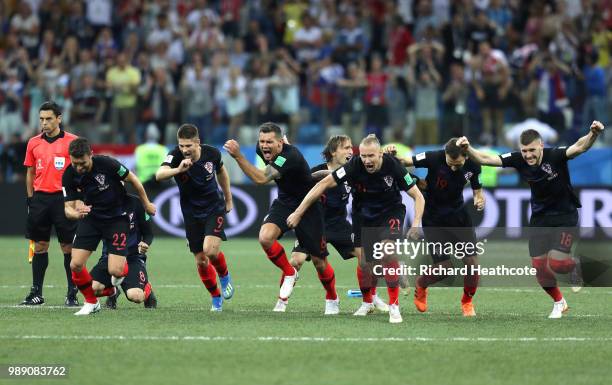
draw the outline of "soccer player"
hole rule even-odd
[[[212,297],[211,311],[222,311],[223,299],[230,299],[235,292],[224,254],[220,249],[221,242],[226,240],[224,229],[225,215],[233,206],[229,175],[221,159],[221,152],[214,147],[200,143],[198,128],[191,124],[183,124],[177,132],[178,146],[170,152],[156,173],[157,182],[174,177],[180,191],[180,202],[186,230],[186,235],[190,251],[194,254],[197,270],[201,280]],[[221,283],[221,292],[217,285],[217,274]],[[223,193],[219,193],[219,185]]]
[[[75,315],[87,315],[100,311],[100,305],[92,287],[92,278],[85,265],[88,259],[102,238],[108,246],[108,271],[112,276],[112,286],[119,286],[128,273],[128,267],[126,260],[129,229],[129,219],[125,210],[127,197],[123,181],[131,183],[143,203],[146,212],[151,215],[155,214],[156,208],[149,200],[140,180],[117,160],[106,156],[93,155],[87,139],[77,138],[69,145],[69,152],[72,165],[64,174],[62,179],[66,217],[78,221],[70,265],[74,282],[85,298],[85,303]]]
[[[582,207],[572,187],[568,167],[568,161],[589,150],[605,127],[601,122],[595,121],[591,124],[589,133],[579,139],[572,145],[568,147],[544,148],[540,133],[530,128],[521,133],[519,151],[498,155],[492,155],[473,149],[466,137],[459,138],[457,144],[466,150],[470,158],[483,165],[515,168],[523,179],[531,186],[531,209],[532,213],[529,224],[535,230],[530,234],[529,251],[538,282],[551,297],[554,302],[549,318],[560,318],[569,309],[567,303],[558,287],[554,272],[562,274],[572,272],[576,267],[576,262],[570,255],[575,235],[575,231],[578,221],[578,208]]]
[[[262,185],[274,180],[279,190],[278,198],[274,200],[259,232],[259,243],[270,260],[283,271],[283,278],[275,311],[283,311],[291,294],[298,275],[297,270],[289,263],[284,250],[278,239],[290,229],[286,223],[288,215],[295,210],[314,184],[310,169],[305,159],[296,147],[284,142],[280,127],[268,121],[259,127],[257,153],[267,165],[263,171],[250,164],[241,152],[239,144],[234,140],[228,140],[223,147],[236,161],[245,174],[257,184]],[[319,202],[308,210],[304,210],[302,223],[295,228],[296,237],[300,244],[310,255],[326,294],[325,315],[339,314],[339,302],[335,287],[335,276],[333,268],[326,258],[328,254],[324,234],[323,211],[321,206]]]
[[[333,246],[345,261],[354,257],[361,258],[361,249],[354,244],[355,237],[352,225],[347,219],[347,205],[352,189],[347,181],[326,191],[321,200],[324,210],[325,234],[327,243]],[[328,175],[333,171],[347,163],[353,155],[353,147],[350,137],[343,135],[336,135],[329,139],[322,153],[326,162],[312,168],[311,172],[315,180],[319,180]],[[306,260],[310,260],[307,250],[296,242],[291,257],[290,262],[294,268],[299,271]],[[372,287],[373,303],[378,310],[388,313],[388,305],[376,295],[376,287]],[[357,270],[361,269],[358,263]],[[285,303],[279,302],[281,306]],[[356,226],[358,221],[354,221]]]
[[[26,229],[26,238],[34,242],[34,254],[32,260],[32,272],[33,282],[31,291],[20,305],[40,305],[44,304],[43,285],[45,274],[48,264],[48,255],[51,227],[54,226],[64,257],[64,265],[68,287],[65,302],[65,306],[79,306],[77,295],[78,290],[72,281],[70,267],[72,245],[77,223],[66,218],[62,194],[62,176],[70,164],[68,149],[69,143],[77,137],[63,130],[60,126],[62,119],[62,113],[60,107],[51,100],[42,104],[39,109],[39,122],[42,133],[31,138],[28,142],[24,164],[27,168],[26,181],[28,215]]]
[[[424,206],[424,199],[415,182],[398,160],[388,154],[383,154],[379,140],[373,135],[369,135],[359,144],[360,157],[353,157],[350,161],[316,184],[304,198],[300,204],[287,219],[288,227],[300,226],[309,208],[329,189],[342,184],[346,181],[355,189],[355,197],[357,201],[359,224],[362,228],[377,228],[376,242],[384,243],[402,237],[406,209],[402,202],[400,191],[406,191],[415,202],[415,211],[413,223],[408,232],[408,237],[414,239],[418,237]],[[402,318],[399,307],[399,263],[394,255],[386,255],[382,261],[383,271],[388,271],[385,275],[389,297],[389,322],[400,323]],[[365,315],[373,311],[372,297],[370,289],[376,281],[372,269],[372,256],[370,252],[371,244],[361,246],[366,252],[362,260],[361,271],[363,275],[358,281],[363,295],[363,303],[354,315]]]
[[[157,300],[148,279],[148,274],[146,268],[147,252],[153,240],[153,231],[150,222],[151,218],[145,211],[139,199],[135,196],[128,194],[125,209],[129,219],[129,230],[127,242],[127,252],[128,274],[121,285],[127,299],[135,303],[144,303],[144,308],[156,308]],[[106,303],[107,308],[115,309],[117,299],[120,293],[119,288],[112,285],[112,278],[108,271],[108,243],[104,241],[102,255],[90,273],[93,279],[92,287],[97,297],[108,296]]]
[[[425,199],[425,206],[422,225],[426,241],[431,244],[437,243],[442,244],[458,242],[476,244],[476,236],[471,218],[464,205],[463,190],[465,184],[469,181],[472,189],[474,206],[479,210],[484,209],[484,197],[479,177],[481,170],[481,166],[465,156],[465,152],[456,144],[458,138],[451,138],[446,144],[443,150],[424,152],[411,157],[399,158],[403,165],[408,167],[427,168]],[[414,302],[417,309],[421,312],[427,311],[427,286],[446,278],[442,275],[423,275],[418,277],[416,281]],[[479,277],[476,273],[464,276],[464,288],[461,303],[463,315],[467,317],[476,316],[472,300],[477,288]],[[438,254],[433,251],[432,258],[435,266],[441,265],[446,268],[452,268],[450,256],[444,253]],[[464,264],[469,266],[478,264],[477,255],[470,255],[461,258]],[[393,154],[395,148],[391,146],[385,149]]]

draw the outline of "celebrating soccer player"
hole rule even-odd
[[[515,168],[523,179],[530,185],[532,214],[528,225],[533,228],[529,241],[529,251],[538,282],[554,301],[554,306],[548,318],[560,318],[568,309],[567,303],[558,287],[554,272],[563,274],[574,271],[577,261],[570,256],[571,250],[576,234],[575,230],[578,223],[578,210],[582,206],[572,188],[567,161],[589,150],[605,127],[601,122],[595,121],[591,124],[589,133],[569,147],[545,148],[539,133],[531,128],[523,131],[520,136],[520,151],[503,154],[498,156],[485,153],[472,148],[467,138],[463,137],[457,141],[457,145],[462,147],[467,151],[470,158],[483,165]]]
[[[87,315],[100,311],[100,305],[92,287],[92,278],[85,265],[92,252],[96,250],[98,244],[102,238],[108,246],[108,271],[112,276],[112,286],[119,286],[129,272],[126,260],[129,229],[129,219],[125,210],[127,197],[123,181],[131,183],[143,203],[146,212],[151,215],[155,214],[156,208],[149,200],[140,180],[117,160],[106,156],[92,155],[92,151],[87,139],[77,138],[68,146],[72,167],[68,168],[62,177],[65,205],[65,213],[68,218],[78,221],[70,265],[74,282],[85,298],[85,303],[75,315]]]
[[[305,159],[297,148],[284,142],[280,127],[270,122],[260,125],[257,153],[267,165],[264,171],[258,169],[248,161],[240,151],[240,145],[234,140],[227,141],[224,147],[235,160],[246,175],[256,183],[262,185],[274,180],[278,186],[279,194],[265,218],[259,234],[259,241],[269,260],[282,270],[284,277],[275,309],[285,308],[298,276],[297,270],[289,263],[284,249],[278,240],[284,233],[290,230],[286,218],[295,210],[314,184],[310,169]],[[335,287],[335,276],[333,268],[325,258],[328,254],[324,234],[323,211],[321,205],[317,203],[307,210],[303,210],[303,222],[294,229],[299,243],[311,257],[321,282],[326,292],[325,314],[338,314],[338,299]]]
[[[221,242],[226,240],[224,229],[225,215],[233,206],[229,175],[221,159],[221,152],[214,147],[200,143],[198,128],[191,124],[183,124],[177,132],[178,146],[170,152],[156,173],[156,179],[160,181],[174,177],[180,191],[180,202],[186,229],[186,235],[190,251],[194,254],[198,273],[202,281],[212,298],[211,311],[222,311],[223,299],[230,299],[235,292],[223,252],[220,250]],[[217,285],[217,274],[221,283],[221,292]],[[223,193],[219,193],[219,185]]]
[[[342,258],[346,260],[355,257],[361,258],[361,250],[354,242],[356,233],[361,231],[357,228],[359,220],[353,220],[353,225],[347,221],[347,205],[352,189],[347,181],[326,191],[321,200],[324,208],[325,234],[327,243],[333,245]],[[345,135],[336,135],[329,139],[322,153],[326,162],[311,168],[312,175],[315,180],[320,180],[348,162],[353,154],[353,146],[350,138]],[[309,257],[306,249],[297,242],[292,252],[290,263],[299,271],[302,265]],[[376,287],[372,287],[373,304],[379,311],[388,312],[388,306],[381,298],[376,295]],[[358,277],[360,268],[358,263]]]
[[[402,164],[408,167],[427,168],[425,199],[425,207],[422,226],[426,241],[430,243],[438,243],[442,244],[458,242],[476,244],[476,237],[471,218],[465,207],[463,197],[463,189],[468,180],[473,190],[474,204],[478,210],[482,210],[484,206],[484,197],[479,179],[481,169],[480,165],[467,158],[465,153],[456,143],[459,138],[452,138],[446,144],[444,150],[424,152],[408,158],[400,158]],[[426,274],[418,277],[416,281],[414,304],[420,312],[425,312],[427,308],[427,287],[432,284],[445,278],[445,275]],[[472,300],[478,285],[479,275],[469,273],[464,278],[464,288],[461,303],[463,316],[476,316]],[[450,255],[433,253],[432,258],[435,265],[451,268]],[[462,257],[463,264],[470,266],[479,264],[476,255]],[[395,151],[394,146],[388,146],[385,150],[391,153]]]
[[[129,219],[129,230],[127,242],[127,252],[128,274],[121,285],[128,300],[137,303],[144,303],[144,308],[156,308],[157,300],[148,279],[148,274],[146,268],[147,252],[153,240],[153,231],[151,225],[151,218],[145,211],[139,199],[135,196],[128,194],[125,209]],[[121,290],[111,284],[112,278],[108,271],[108,244],[104,240],[102,255],[90,273],[93,280],[92,287],[97,297],[107,296],[106,307],[116,309],[116,302]]]
[[[347,181],[355,191],[356,206],[358,211],[358,218],[360,228],[376,228],[375,242],[386,242],[402,237],[406,209],[402,202],[400,191],[406,191],[415,202],[415,213],[413,223],[407,235],[411,238],[418,237],[424,205],[424,199],[411,176],[398,160],[388,154],[383,154],[379,141],[374,135],[370,135],[361,141],[359,148],[360,154],[319,182],[308,193],[297,208],[287,219],[287,224],[292,227],[301,225],[310,207],[329,189],[341,185]],[[389,255],[382,259],[387,286],[389,297],[389,322],[400,323],[402,318],[399,307],[399,264],[394,255]],[[363,303],[354,315],[366,315],[374,309],[372,301],[371,288],[377,281],[372,271],[372,257],[368,244],[361,248],[366,250],[361,262],[361,276],[359,280],[360,289],[363,295]]]
[[[51,229],[54,225],[64,257],[64,265],[68,286],[65,302],[65,306],[80,306],[76,295],[78,290],[72,281],[70,267],[72,245],[77,223],[66,218],[62,194],[62,177],[66,168],[71,164],[67,146],[77,137],[61,129],[60,125],[62,118],[61,108],[55,103],[50,101],[42,104],[39,109],[39,117],[41,133],[28,141],[24,164],[27,168],[26,181],[28,212],[26,230],[26,238],[34,242],[34,254],[31,261],[33,282],[30,292],[20,305],[40,305],[44,303],[43,290],[43,285],[45,274],[48,264],[48,252]]]

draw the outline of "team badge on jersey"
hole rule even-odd
[[[386,176],[385,175],[384,180],[388,187],[391,187],[393,183],[394,180],[392,176]]]
[[[95,176],[95,180],[101,185],[104,185],[105,179],[105,175],[103,174],[98,174]]]
[[[472,179],[473,174],[472,172],[468,172],[464,174],[464,176],[467,182],[471,177]]]
[[[212,173],[213,169],[213,165],[212,162],[206,162],[204,165],[204,167],[208,173]]]
[[[65,166],[65,158],[63,157],[54,157],[54,167],[58,170],[62,170]]]

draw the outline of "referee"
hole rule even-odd
[[[76,229],[76,222],[67,219],[64,212],[64,204],[62,190],[62,177],[64,172],[70,164],[68,149],[69,145],[77,136],[64,131],[60,127],[62,117],[59,105],[52,101],[47,101],[39,107],[39,120],[41,133],[28,141],[24,164],[27,168],[26,180],[28,213],[26,228],[26,238],[34,241],[35,245],[32,267],[33,284],[30,292],[20,305],[40,306],[45,302],[42,293],[44,277],[48,264],[48,251],[51,231],[51,227],[54,226],[64,257],[64,266],[66,274],[68,289],[65,301],[65,306],[80,306],[76,296],[78,290],[72,281],[70,267],[72,244]]]

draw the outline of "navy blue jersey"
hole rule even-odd
[[[126,215],[124,208],[126,197],[126,191],[122,182],[129,174],[129,170],[119,162],[111,157],[99,155],[92,156],[92,170],[83,174],[78,174],[73,167],[68,167],[64,173],[62,179],[64,198],[65,201],[81,200],[87,205],[92,205],[91,211],[87,216],[97,219],[110,219]]]
[[[314,182],[308,164],[299,150],[294,146],[287,144],[283,144],[282,151],[271,162],[265,161],[258,144],[256,150],[257,153],[265,163],[270,165],[280,173],[280,177],[275,180],[279,190],[278,197],[279,201],[289,207],[297,208],[306,195],[314,185]]]
[[[347,204],[352,190],[347,181],[346,181],[333,188],[326,190],[322,197],[321,196],[324,209],[325,224],[338,221],[345,221],[347,216]],[[328,167],[326,163],[319,164],[311,169],[311,173],[323,170],[328,170]]]
[[[146,212],[141,202],[138,197],[128,194],[126,201],[125,210],[129,218],[129,231],[127,239],[127,258],[138,258],[146,260],[146,255],[141,255],[138,251],[138,244],[142,241],[146,243],[150,246],[153,241],[153,232],[151,224],[151,218]],[[105,240],[103,243],[102,258],[108,258],[108,248]]]
[[[438,151],[430,151],[418,154],[412,157],[414,166],[420,168],[427,168],[427,189],[424,193],[426,203],[425,210],[427,214],[438,216],[451,214],[456,211],[462,208],[464,204],[463,193],[464,187],[469,180],[472,189],[478,189],[482,188],[479,178],[482,167],[468,158],[462,167],[454,171],[451,168],[446,162],[446,157],[444,149]]]
[[[529,166],[519,151],[500,155],[501,162],[503,167],[514,167],[529,185],[531,190],[531,198],[530,203],[533,214],[544,215],[555,215],[572,213],[582,206],[572,187],[567,163],[568,159],[565,146],[557,148],[544,148],[540,165]]]
[[[359,156],[355,156],[343,166],[334,171],[332,175],[339,186],[346,181],[353,189],[353,193],[361,218],[368,220],[375,220],[389,211],[396,209],[402,202],[400,191],[407,191],[414,186],[416,182],[396,158],[388,154],[383,154],[382,164],[380,169],[372,174],[367,171]]]
[[[225,203],[223,195],[220,190],[215,175],[219,173],[223,164],[220,151],[214,147],[207,145],[201,145],[201,153],[200,157],[186,172],[175,175],[174,178],[178,186],[180,194],[181,207],[184,217],[201,218],[205,218],[211,215],[217,214],[225,211]],[[173,168],[177,168],[181,162],[185,158],[177,146],[168,154],[165,160],[162,164]]]

